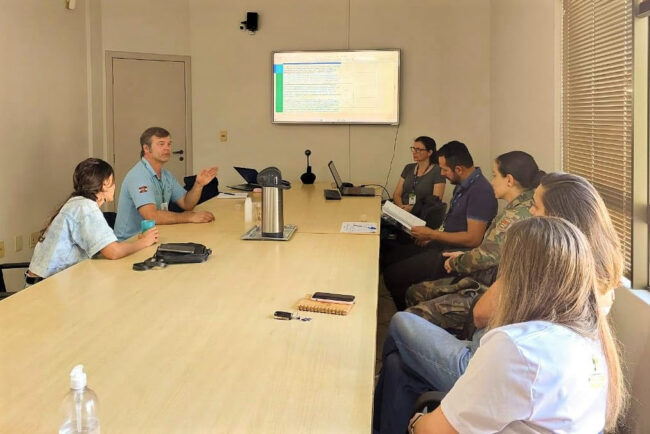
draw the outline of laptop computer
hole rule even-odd
[[[371,188],[359,187],[355,187],[348,183],[343,183],[340,177],[333,161],[328,162],[328,166],[336,184],[337,188],[342,196],[375,196],[375,189]]]
[[[256,188],[259,188],[260,186],[257,182],[257,177],[258,173],[255,169],[239,167],[233,167],[242,177],[246,182],[246,184],[240,184],[231,186],[227,186],[232,189],[246,191],[252,191]]]

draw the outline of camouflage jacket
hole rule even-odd
[[[468,251],[457,257],[450,260],[450,266],[455,273],[462,275],[468,275],[481,270],[485,270],[492,267],[498,266],[500,255],[500,249],[504,240],[505,232],[512,223],[530,217],[530,207],[532,204],[532,198],[534,190],[526,190],[518,196],[506,206],[499,216],[497,216],[488,229],[480,246]]]

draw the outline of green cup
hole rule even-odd
[[[141,233],[143,233],[152,228],[155,227],[155,221],[153,220],[142,220],[141,223]]]

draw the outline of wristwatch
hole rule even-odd
[[[408,433],[410,434],[414,434],[415,432],[415,425],[424,414],[422,413],[417,413],[415,416],[415,417],[409,426],[409,430]]]

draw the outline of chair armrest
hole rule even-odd
[[[476,329],[474,322],[473,311],[477,303],[483,294],[478,294],[474,299],[471,304],[469,311],[468,316],[465,321],[462,332],[459,337],[462,340],[472,340],[472,337]]]
[[[415,408],[414,413],[428,413],[432,411],[437,408],[442,400],[446,394],[446,392],[434,391],[430,391],[422,394],[417,400],[415,404]]]
[[[28,262],[21,262],[19,263],[4,263],[0,264],[0,269],[7,269],[24,268],[28,268],[30,263]]]
[[[19,263],[0,263],[0,298],[4,298],[10,294],[7,290],[4,280],[3,269],[12,269],[23,268],[28,269],[29,265],[29,262],[21,262]]]

